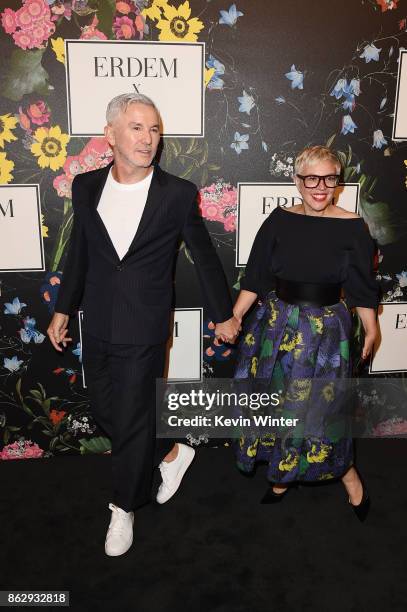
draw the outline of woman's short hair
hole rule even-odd
[[[342,163],[337,153],[328,147],[320,145],[305,147],[296,157],[294,165],[294,173],[297,174],[302,172],[302,168],[307,165],[311,165],[323,161],[331,161],[335,166],[338,174],[342,174]]]
[[[152,99],[143,94],[137,93],[124,93],[126,94],[121,94],[113,98],[108,104],[106,111],[106,120],[108,124],[111,124],[119,114],[125,112],[130,104],[137,103],[147,105],[155,109],[159,117],[159,111]]]

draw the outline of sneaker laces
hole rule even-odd
[[[111,503],[109,505],[109,509],[112,510],[112,520],[108,530],[112,533],[122,534],[124,529],[127,516],[129,513]]]

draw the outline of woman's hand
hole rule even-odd
[[[362,351],[361,359],[364,360],[371,354],[377,335],[376,311],[372,308],[358,307],[356,309],[364,327],[365,335],[364,345]]]

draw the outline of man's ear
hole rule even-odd
[[[108,124],[104,127],[104,131],[105,137],[107,140],[110,146],[114,146],[115,142],[114,134],[114,130],[112,126],[113,125]]]

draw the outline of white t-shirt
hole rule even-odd
[[[107,230],[118,255],[121,260],[127,252],[137,231],[147,199],[148,193],[152,178],[153,171],[144,179],[136,183],[128,184],[120,183],[113,178],[112,173],[111,167],[98,205],[97,210]]]

